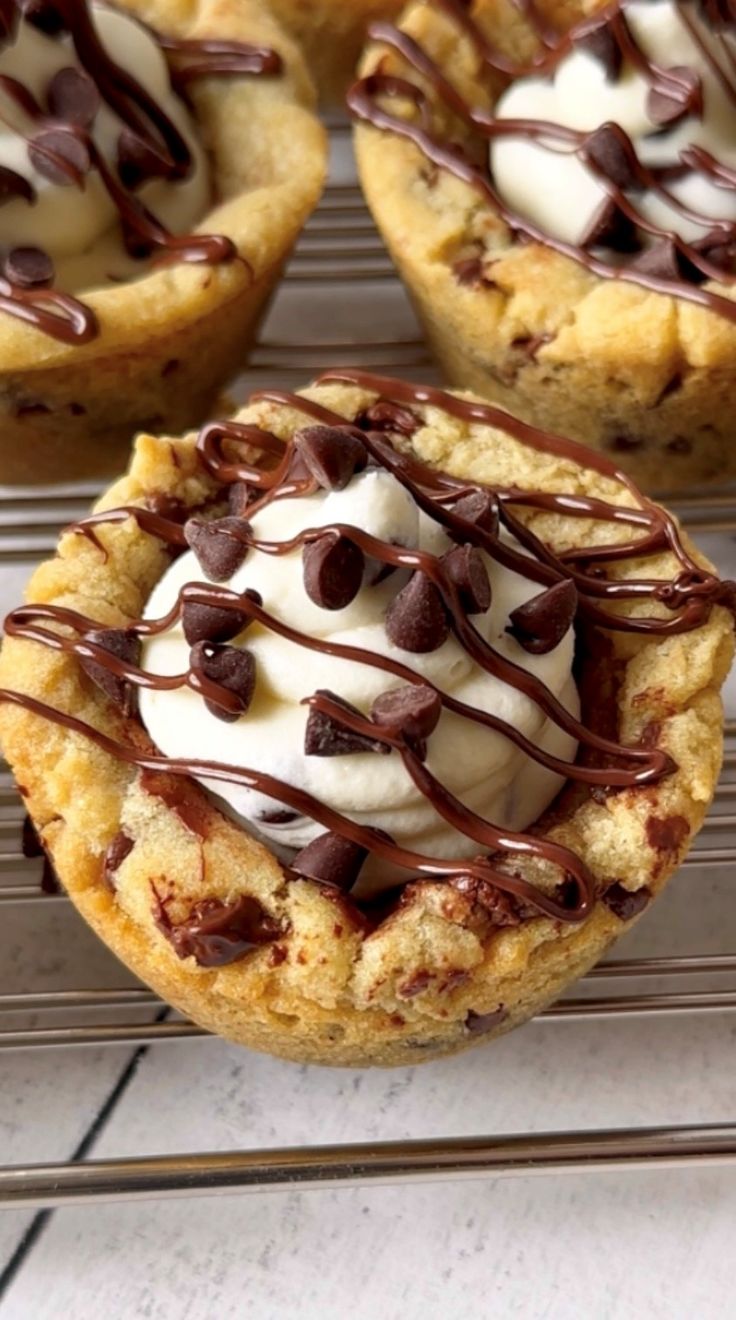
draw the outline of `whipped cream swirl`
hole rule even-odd
[[[401,684],[384,670],[309,650],[254,622],[231,644],[246,647],[256,661],[256,687],[248,712],[230,724],[217,717],[190,687],[140,690],[140,715],[156,746],[169,757],[186,756],[255,767],[309,793],[357,823],[386,830],[399,845],[439,857],[478,855],[479,845],[449,826],[412,781],[397,751],[320,756],[304,753],[309,707],[302,702],[319,690],[328,689],[367,715],[377,697]],[[385,613],[411,574],[400,568],[386,576],[368,559],[359,592],[345,609],[327,609],[315,604],[305,589],[301,550],[275,556],[253,548],[226,585],[238,592],[257,590],[268,614],[315,638],[348,644],[400,661],[444,691],[482,711],[491,712],[559,759],[574,760],[576,741],[549,721],[531,698],[481,669],[452,634],[432,652],[409,653],[388,640]],[[504,736],[444,709],[427,745],[427,768],[465,805],[503,829],[521,830],[535,820],[558,792],[562,779],[528,758]],[[287,541],[306,529],[346,524],[400,546],[442,556],[454,544],[440,525],[420,510],[411,495],[389,472],[369,466],[341,490],[321,490],[306,497],[273,500],[249,518],[254,541]],[[574,640],[572,628],[548,654],[531,655],[506,631],[510,613],[539,593],[539,585],[482,554],[493,592],[490,608],[468,620],[499,654],[536,676],[577,716],[579,703],[571,672]],[[241,820],[287,855],[317,839],[324,827],[252,789],[200,779]],[[177,674],[188,669],[190,650],[180,623],[144,642],[141,665],[155,674]],[[194,554],[190,551],[173,562],[150,596],[145,617],[160,618],[170,610],[183,586],[208,580]],[[368,892],[381,879],[397,879],[386,865],[369,858],[361,875],[358,892]]]

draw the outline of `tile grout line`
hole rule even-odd
[[[70,1162],[82,1161],[90,1152],[131,1082],[142,1060],[152,1047],[147,1043],[134,1051],[83,1136],[70,1156]],[[5,1295],[56,1211],[46,1207],[36,1213],[0,1274],[0,1306]],[[156,1015],[155,1022],[164,1020],[170,1010],[166,1007]]]

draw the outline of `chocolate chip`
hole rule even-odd
[[[388,400],[378,400],[356,416],[355,423],[361,430],[403,435],[409,438],[424,425],[422,419],[412,411]]]
[[[349,891],[356,882],[367,855],[367,850],[335,833],[328,832],[319,836],[297,854],[292,863],[292,869],[305,878],[336,887],[344,891]]]
[[[681,120],[691,115],[703,115],[703,88],[701,79],[695,70],[686,66],[677,66],[662,71],[658,75],[658,80],[649,90],[646,103],[647,113],[652,122],[660,126],[671,127]]]
[[[573,43],[576,48],[584,51],[598,61],[603,67],[608,82],[614,82],[618,79],[622,65],[622,52],[610,23],[610,17],[595,19],[574,32]]]
[[[361,586],[364,569],[364,557],[359,547],[347,538],[328,532],[304,546],[302,558],[304,587],[309,598],[321,608],[331,610],[343,609],[353,601]]]
[[[642,251],[631,263],[631,270],[660,279],[672,281],[681,279],[681,270],[678,250],[674,241],[666,236],[656,240]]]
[[[185,602],[182,611],[182,626],[186,640],[192,646],[201,641],[218,642],[229,641],[245,628],[249,620],[248,615],[236,609],[229,609],[192,602]]]
[[[65,29],[65,21],[63,15],[51,0],[23,0],[22,9],[25,20],[32,25],[49,36],[56,36]]]
[[[617,882],[606,889],[601,896],[604,904],[622,921],[629,921],[643,911],[653,896],[647,886],[635,891],[628,890],[621,884]]]
[[[434,731],[439,721],[442,709],[441,697],[434,689],[422,684],[409,684],[381,694],[374,702],[371,711],[371,718],[378,725],[403,735],[424,760],[426,750],[425,741]]]
[[[3,274],[10,283],[22,288],[28,288],[48,286],[53,282],[55,272],[53,262],[50,256],[40,248],[26,246],[11,249],[4,259],[2,267]]]
[[[606,442],[608,447],[617,452],[633,452],[643,447],[644,442],[642,438],[625,434],[621,434],[611,438]]]
[[[18,198],[22,198],[31,204],[35,200],[36,192],[28,179],[5,166],[0,166],[0,205]]]
[[[451,506],[451,512],[457,517],[494,537],[498,534],[499,522],[498,501],[489,491],[479,489],[463,497]]]
[[[115,883],[113,877],[134,847],[134,840],[121,830],[114,837],[105,852],[103,860],[103,879],[111,890],[115,890]]]
[[[324,490],[342,490],[347,486],[355,473],[365,468],[367,461],[366,449],[360,439],[341,428],[321,425],[303,427],[293,435],[295,450],[303,460],[309,472]]]
[[[559,645],[574,621],[578,600],[576,587],[572,581],[565,579],[555,584],[513,611],[510,616],[510,625],[507,630],[529,654],[546,654]]]
[[[235,482],[228,488],[228,507],[231,515],[240,518],[244,518],[248,508],[257,496],[257,490],[244,482]]]
[[[502,1023],[507,1018],[508,1012],[502,1004],[498,1009],[489,1013],[480,1014],[470,1009],[465,1020],[465,1026],[470,1034],[486,1034]]]
[[[82,70],[72,66],[58,70],[51,80],[47,93],[47,101],[51,115],[82,127],[88,127],[94,119],[100,106],[100,94],[93,80]]]
[[[397,595],[387,611],[385,622],[386,632],[391,642],[400,649],[415,653],[429,653],[439,648],[447,639],[450,630],[448,618],[441,595],[437,588],[423,572],[416,571],[406,586]]]
[[[87,657],[80,657],[81,667],[103,692],[127,715],[133,715],[136,705],[136,693],[124,676],[115,672],[117,661],[136,666],[140,658],[140,642],[137,635],[125,629],[95,629],[86,633],[84,640],[97,645],[111,656],[110,666]]]
[[[305,755],[310,756],[331,757],[365,752],[387,754],[391,749],[383,742],[355,732],[315,707],[310,707],[306,726],[304,747]],[[360,717],[361,712],[336,694],[326,689],[319,689],[317,695],[326,696],[345,710]]]
[[[639,186],[636,159],[632,148],[621,129],[614,125],[604,124],[593,132],[586,138],[584,149],[587,159],[595,165],[603,176],[620,189],[625,191],[635,189]]]
[[[78,185],[90,168],[90,157],[84,142],[70,129],[58,127],[39,132],[28,143],[28,155],[33,167],[53,184],[60,186]]]
[[[478,255],[459,259],[454,262],[452,267],[453,275],[460,285],[476,289],[484,287],[489,288],[495,287],[494,281],[486,276],[482,259]]]
[[[170,178],[173,172],[171,161],[151,144],[126,127],[120,133],[117,144],[117,169],[120,180],[128,190],[134,191],[148,181],[157,178]]]
[[[180,525],[184,523],[189,516],[189,508],[178,498],[166,492],[154,492],[146,498],[146,507],[152,512],[161,517]]]
[[[606,196],[593,214],[580,240],[582,247],[605,246],[622,253],[637,252],[640,246],[636,225],[621,209],[612,197]]]
[[[258,817],[258,821],[265,824],[276,825],[282,825],[291,824],[300,818],[299,813],[293,810],[282,808],[262,811]]]
[[[245,561],[249,547],[246,540],[253,532],[248,521],[231,515],[214,520],[206,520],[196,517],[189,519],[183,528],[187,543],[194,552],[201,568],[209,579],[216,582],[222,582],[231,578]]]
[[[226,722],[234,722],[248,710],[254,695],[256,679],[256,661],[252,653],[244,649],[225,645],[217,646],[208,641],[200,641],[193,646],[190,653],[190,666],[193,671],[225,689],[237,698],[239,709],[233,711],[218,703],[214,697],[205,697],[205,705],[211,713]]]
[[[258,900],[250,896],[242,896],[231,902],[211,898],[197,903],[191,910],[187,918],[179,923],[170,920],[165,905],[155,892],[154,921],[179,958],[193,957],[201,967],[217,967],[235,963],[258,946],[277,940],[284,932],[280,924],[269,914]]]
[[[484,613],[489,609],[491,602],[491,586],[487,570],[480,550],[469,544],[455,546],[441,557],[441,563],[445,573],[458,590],[461,606],[467,615]]]

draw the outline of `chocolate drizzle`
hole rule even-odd
[[[181,133],[160,105],[133,75],[117,64],[98,36],[87,0],[50,0],[37,15],[23,0],[7,0],[11,11],[4,26],[11,32],[19,21],[32,22],[52,38],[69,33],[81,68],[61,69],[50,84],[46,112],[22,83],[3,75],[1,89],[15,100],[33,126],[27,139],[29,156],[35,168],[57,184],[83,187],[86,173],[95,169],[118,213],[123,243],[131,257],[155,258],[158,263],[176,261],[216,264],[239,259],[235,244],[226,236],[201,234],[173,235],[134,193],[147,178],[161,177],[174,184],[186,178],[192,167],[191,153]],[[162,35],[148,29],[169,60],[172,86],[181,96],[195,79],[214,76],[273,75],[281,71],[281,57],[269,48],[216,39],[191,40]],[[93,311],[77,298],[52,287],[28,289],[6,274],[0,280],[0,309],[66,344],[84,344],[99,336],[99,324]],[[116,170],[102,157],[92,134],[97,105],[101,100],[122,120]],[[32,205],[36,196],[30,183],[9,169],[0,169],[0,202],[15,196]]]
[[[692,559],[670,514],[647,499],[602,455],[524,424],[491,405],[471,402],[431,388],[355,371],[332,371],[322,381],[342,381],[377,394],[382,429],[373,431],[362,413],[363,428],[304,396],[270,390],[258,396],[297,411],[319,424],[340,429],[349,443],[361,442],[371,462],[392,473],[421,508],[461,544],[480,550],[551,594],[551,617],[542,604],[517,623],[527,643],[539,632],[543,646],[559,642],[576,606],[580,620],[609,630],[659,636],[689,631],[704,623],[714,605],[733,601],[734,584],[721,582]],[[250,551],[283,556],[328,536],[340,538],[370,560],[423,575],[440,599],[448,629],[478,666],[525,694],[555,724],[577,740],[583,756],[575,764],[553,757],[497,716],[471,707],[434,685],[407,662],[347,644],[311,636],[268,613],[255,591],[238,592],[218,583],[188,582],[165,617],[130,621],[125,637],[142,638],[162,634],[195,607],[215,614],[231,636],[253,622],[304,648],[375,668],[396,678],[396,694],[365,715],[330,691],[305,695],[313,730],[319,726],[318,755],[395,751],[409,776],[437,813],[478,850],[468,858],[438,859],[404,848],[380,830],[359,825],[302,790],[253,768],[197,759],[177,759],[141,751],[139,738],[112,737],[31,697],[5,690],[0,697],[91,740],[105,751],[141,769],[242,785],[274,799],[276,813],[306,816],[350,845],[350,864],[367,852],[415,877],[473,881],[519,900],[528,912],[567,922],[585,919],[597,894],[594,878],[571,849],[531,833],[501,830],[466,807],[427,768],[424,754],[442,708],[503,735],[533,761],[580,785],[633,789],[656,783],[677,768],[664,750],[648,745],[626,746],[595,732],[571,715],[542,681],[488,644],[468,619],[478,603],[444,557],[392,544],[347,523],[309,528],[283,541],[259,540],[246,520],[229,529]],[[400,427],[426,405],[464,420],[502,429],[534,449],[567,458],[617,481],[635,498],[633,506],[613,504],[596,497],[510,488],[489,489],[429,468],[390,443],[390,418],[394,410]],[[8,615],[5,631],[77,657],[84,668],[109,673],[108,695],[119,694],[119,684],[165,690],[189,685],[224,718],[238,718],[247,706],[239,692],[219,681],[217,668],[196,662],[184,673],[165,676],[147,672],[121,647],[103,648],[96,622],[62,606],[28,604]],[[197,442],[201,463],[223,487],[247,481],[256,495],[249,507],[319,489],[314,475],[293,476],[297,448],[252,425],[223,422],[204,427]],[[538,538],[520,516],[523,510],[546,510],[566,519],[582,517],[622,528],[623,541],[557,552]],[[178,550],[186,540],[182,525],[136,505],[97,514],[74,528],[101,548],[99,529],[134,517],[145,531]],[[608,580],[604,567],[664,553],[674,555],[679,571],[669,580],[642,577]],[[557,891],[543,892],[513,869],[520,858],[541,858],[559,872]],[[647,616],[625,617],[614,611],[618,600],[650,600],[657,608]],[[262,449],[264,465],[239,462],[232,456],[240,442]],[[330,845],[325,883],[333,884],[339,849]],[[498,538],[500,525],[520,543]],[[498,510],[498,518],[477,515]]]
[[[604,186],[607,197],[589,232],[578,245],[558,239],[506,204],[486,166],[445,134],[434,131],[432,97],[410,77],[378,70],[355,83],[348,95],[348,106],[356,119],[409,140],[434,164],[470,184],[520,241],[532,240],[569,257],[600,278],[622,280],[704,306],[736,322],[736,301],[704,285],[708,280],[731,287],[735,282],[736,222],[698,213],[676,198],[667,185],[668,171],[642,164],[627,133],[617,124],[607,124],[590,134],[554,122],[500,118],[467,101],[427,52],[409,34],[387,23],[375,23],[370,35],[397,54],[412,72],[430,85],[438,102],[463,124],[474,146],[499,138],[522,138],[555,150],[573,151]],[[615,0],[562,35],[552,33],[529,0],[514,0],[540,39],[541,51],[528,65],[513,64],[490,44],[464,0],[433,0],[470,39],[487,74],[506,81],[531,75],[550,78],[575,45],[584,46],[602,60],[608,77],[616,77],[624,59],[647,81],[653,130],[665,131],[686,116],[702,114],[702,87],[694,69],[661,68],[638,48],[626,21],[627,0]],[[710,4],[701,6],[703,20],[710,25],[723,59],[719,62],[704,42],[684,4],[676,6],[693,40],[731,100],[736,103],[736,55],[725,39],[734,29],[733,13],[726,18]],[[650,221],[636,204],[637,193],[645,190],[657,195],[681,216],[704,226],[704,237],[690,242]],[[722,187],[735,188],[734,172],[695,144],[681,152],[676,176],[701,173]],[[664,241],[672,248],[670,261],[642,259]],[[387,105],[391,101],[400,103],[402,112],[393,114]]]

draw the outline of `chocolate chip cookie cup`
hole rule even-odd
[[[353,80],[368,26],[372,21],[394,19],[401,11],[404,0],[321,0],[271,0],[270,7],[278,20],[299,41],[316,82],[323,102],[335,104],[343,102],[346,90]]]
[[[719,691],[732,659],[734,583],[721,582],[665,510],[648,500],[600,454],[534,429],[473,398],[355,372],[331,372],[303,393],[263,391],[238,416],[183,439],[139,437],[130,471],[102,498],[95,513],[63,535],[55,558],[36,570],[25,605],[9,614],[0,662],[0,737],[44,846],[79,912],[127,965],[168,1001],[212,1032],[285,1058],[337,1065],[404,1064],[451,1053],[525,1022],[595,962],[661,890],[685,854],[712,798],[721,762],[723,718]]]
[[[27,483],[114,474],[125,468],[135,430],[179,430],[203,421],[225,382],[245,363],[258,322],[300,229],[319,198],[325,171],[324,133],[312,112],[313,90],[301,54],[261,5],[251,0],[204,0],[193,8],[177,0],[124,0],[115,8],[73,0],[15,1],[9,8],[6,39],[1,52],[3,120],[0,130],[0,344],[0,482]]]
[[[557,0],[514,9],[502,0],[428,0],[407,6],[397,27],[378,25],[362,66],[363,78],[350,92],[361,181],[368,202],[449,381],[493,398],[531,422],[606,451],[646,489],[683,490],[697,483],[736,476],[732,416],[736,385],[736,188],[736,22],[729,7],[667,0],[624,0],[603,6]]]

